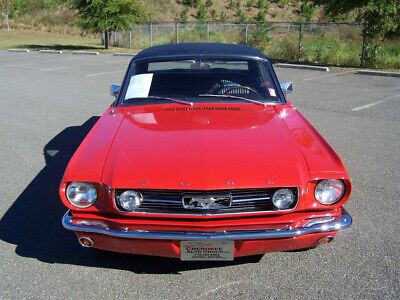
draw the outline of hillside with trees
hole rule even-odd
[[[196,21],[200,20],[235,21],[314,21],[319,22],[347,20],[354,21],[352,14],[346,13],[341,16],[332,17],[324,14],[322,9],[309,0],[274,0],[270,1],[266,0],[154,0],[148,1],[126,0],[125,3],[139,9],[139,19],[137,14],[132,21],[150,21],[154,22],[177,21]],[[70,33],[79,30],[79,20],[75,3],[80,1],[68,0],[0,0],[2,5],[1,9],[2,17],[1,27],[6,28],[5,17],[7,13],[10,26],[15,29],[30,29]],[[79,2],[93,5],[104,4],[115,1],[92,0]]]
[[[363,44],[362,61],[369,66],[377,67],[382,66],[399,68],[400,49],[398,41],[400,34],[400,0],[278,0],[113,0],[1,0],[1,28],[26,29],[73,35],[97,35],[101,32],[122,31],[127,30],[130,25],[147,22],[159,23],[170,21],[183,23],[192,22],[202,23],[206,21],[251,23],[256,22],[290,21],[299,23],[310,22],[358,22],[363,24],[358,32],[349,33],[338,30],[336,34],[316,36],[305,36],[304,45],[309,44],[309,48],[307,62],[321,62],[333,64],[344,63],[348,65],[358,65],[360,60],[360,43]],[[300,60],[297,47],[298,34],[291,34],[289,38],[281,38],[271,42],[267,25],[258,26],[249,39],[248,44],[270,54],[276,52],[276,58],[288,60]],[[232,39],[225,37],[230,42],[243,43],[241,39]],[[108,46],[108,35],[105,35],[105,46]],[[346,41],[341,40],[340,35],[346,35]],[[381,48],[384,43],[386,48]],[[286,51],[288,55],[282,55]]]

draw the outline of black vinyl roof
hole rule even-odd
[[[151,58],[164,57],[201,56],[217,56],[222,57],[224,56],[246,58],[256,58],[268,60],[266,56],[256,49],[243,45],[216,43],[182,43],[178,44],[169,44],[151,47],[144,50],[137,54],[132,60],[139,60]]]

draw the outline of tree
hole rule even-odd
[[[115,30],[127,30],[133,23],[145,21],[144,20],[147,14],[141,5],[141,0],[71,0],[72,8],[76,9],[79,16],[79,23],[87,32],[98,32],[105,31],[105,49],[108,49],[109,45],[109,32]]]
[[[353,12],[357,14],[357,21],[364,23],[365,25],[362,33],[365,39],[366,45],[364,58],[367,65],[373,65],[379,52],[380,46],[383,40],[394,35],[400,36],[400,0],[311,0],[316,4],[324,7],[325,14],[333,18]]]
[[[9,23],[8,13],[10,6],[10,1],[8,0],[2,0],[1,4],[1,8],[4,14],[4,19],[6,24],[7,30],[8,31],[10,30]]]

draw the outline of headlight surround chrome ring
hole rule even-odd
[[[133,190],[127,190],[122,193],[119,196],[116,200],[117,204],[118,205],[120,210],[128,212],[132,212],[137,208],[140,206],[143,201],[143,197],[141,193]]]
[[[339,179],[324,179],[326,180],[321,180],[317,185],[315,189],[314,195],[316,200],[320,203],[324,205],[331,205],[336,203],[340,200],[341,200],[345,192],[345,185],[343,181]]]
[[[66,195],[69,202],[74,206],[80,208],[87,208],[91,206],[96,202],[97,198],[97,191],[95,187],[92,183],[86,182],[71,182],[68,186],[66,191]]]
[[[295,201],[295,197],[292,191],[286,188],[285,188],[277,190],[273,195],[272,200],[272,201],[275,206],[279,209],[287,209],[291,207],[291,206]]]

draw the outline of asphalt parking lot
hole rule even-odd
[[[398,231],[400,227],[400,78],[359,75],[349,69],[335,69],[328,72],[276,68],[280,81],[293,81],[294,91],[289,98],[334,148],[346,165],[354,185],[352,197],[345,206],[353,218],[353,226],[337,235],[335,241],[326,246],[306,251],[265,254],[261,260],[240,259],[232,263],[187,263],[172,259],[101,252],[80,247],[73,233],[62,228],[60,221],[65,210],[58,198],[58,186],[69,158],[93,124],[113,100],[108,94],[109,84],[120,84],[130,58],[104,54],[97,56],[65,54],[13,53],[0,51],[0,226],[0,298],[79,298],[179,298],[323,298],[400,298],[400,240]]]

